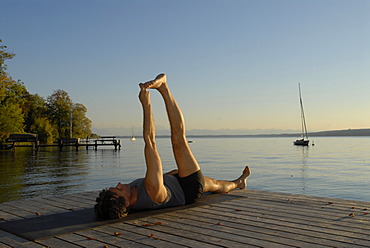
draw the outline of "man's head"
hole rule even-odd
[[[105,189],[102,190],[96,200],[95,210],[95,214],[100,218],[105,219],[117,219],[126,217],[128,213],[128,205],[126,200],[124,197],[120,196],[115,192],[114,188],[110,188],[109,190]]]

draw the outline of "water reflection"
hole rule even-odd
[[[16,152],[0,152],[0,202],[12,200],[19,198],[26,198],[52,194],[67,193],[69,188],[73,188],[81,183],[75,183],[82,179],[88,173],[88,169],[86,165],[86,152],[73,150],[67,151],[60,151],[57,149],[44,149],[38,152],[25,148],[17,148]]]
[[[301,153],[300,156],[301,154],[300,175],[300,185],[303,192],[306,192],[307,190],[307,178],[306,180],[307,174],[309,153],[309,146],[303,146],[301,147],[297,147],[297,150]]]

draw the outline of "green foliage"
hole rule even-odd
[[[87,108],[82,104],[76,103],[73,106],[73,119],[72,117],[73,136],[74,138],[83,137],[87,137],[92,133],[91,130],[91,120],[86,117]]]
[[[10,53],[6,51],[7,47],[6,45],[1,45],[2,41],[0,38],[0,77],[6,74],[7,65],[5,64],[5,60],[10,59],[12,59],[15,55],[16,54]]]
[[[100,137],[101,136],[95,133],[91,133],[89,137],[89,138],[94,139],[99,139]]]
[[[50,123],[50,121],[45,117],[35,117],[34,122],[30,128],[28,132],[38,134],[38,138],[41,142],[48,143],[52,143],[55,138],[57,135],[57,131],[54,125]]]
[[[25,130],[29,130],[33,124],[34,124],[36,119],[42,117],[46,117],[47,108],[46,107],[46,101],[42,97],[37,94],[33,95],[29,95],[27,98],[26,103],[23,109],[25,114]]]
[[[57,137],[57,133],[56,126],[51,123],[47,116],[47,110],[46,103],[45,99],[37,94],[33,95],[29,95],[26,102],[24,109],[25,117],[25,131],[28,133],[34,133],[38,134],[38,138],[40,142],[45,143],[51,143]]]
[[[47,105],[47,114],[51,122],[55,124],[58,132],[59,138],[70,137],[71,125],[70,125],[72,110],[73,103],[66,91],[60,89],[55,91],[52,95],[48,97],[46,107]]]
[[[16,104],[0,104],[0,142],[2,142],[8,137],[10,133],[22,133],[23,131],[23,118],[22,109]]]
[[[37,94],[33,95],[29,93],[24,85],[21,81],[14,81],[6,72],[7,67],[5,63],[6,59],[11,59],[16,55],[6,51],[7,47],[1,44],[3,40],[0,40],[0,143],[4,141],[12,133],[37,133],[40,141],[49,143],[58,138],[70,137],[71,130],[73,130],[73,137],[78,138],[83,137],[87,137],[91,135],[91,121],[86,116],[87,108],[82,104],[72,102],[67,92],[61,90],[57,90],[46,100]]]
[[[25,102],[25,98],[28,93],[23,83],[19,81],[17,82],[7,75],[6,71],[6,67],[5,60],[13,58],[14,54],[6,52],[6,46],[1,44],[2,40],[0,40],[0,142],[4,141],[10,133],[21,133],[25,130],[23,130],[24,115],[22,109]]]

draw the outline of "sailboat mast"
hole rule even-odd
[[[308,138],[307,131],[306,123],[305,118],[304,110],[303,105],[301,94],[300,82],[299,85],[299,95],[300,99],[301,115],[302,131],[302,135],[304,139],[304,137]]]

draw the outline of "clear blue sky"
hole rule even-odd
[[[15,79],[21,79],[31,93],[37,93],[46,98],[59,88],[67,91],[74,102],[85,104],[88,109],[88,116],[93,122],[94,129],[102,130],[112,128],[139,128],[142,120],[141,106],[138,101],[138,83],[151,79],[161,72],[165,72],[172,90],[184,112],[188,129],[287,129],[298,130],[300,126],[298,83],[302,86],[304,104],[309,131],[370,127],[370,0],[315,0],[309,1],[277,0],[190,0],[146,1],[90,0],[2,0],[0,11],[0,38],[17,57],[8,62],[8,73]],[[153,92],[152,97],[156,123],[161,127],[168,127],[161,98]]]

